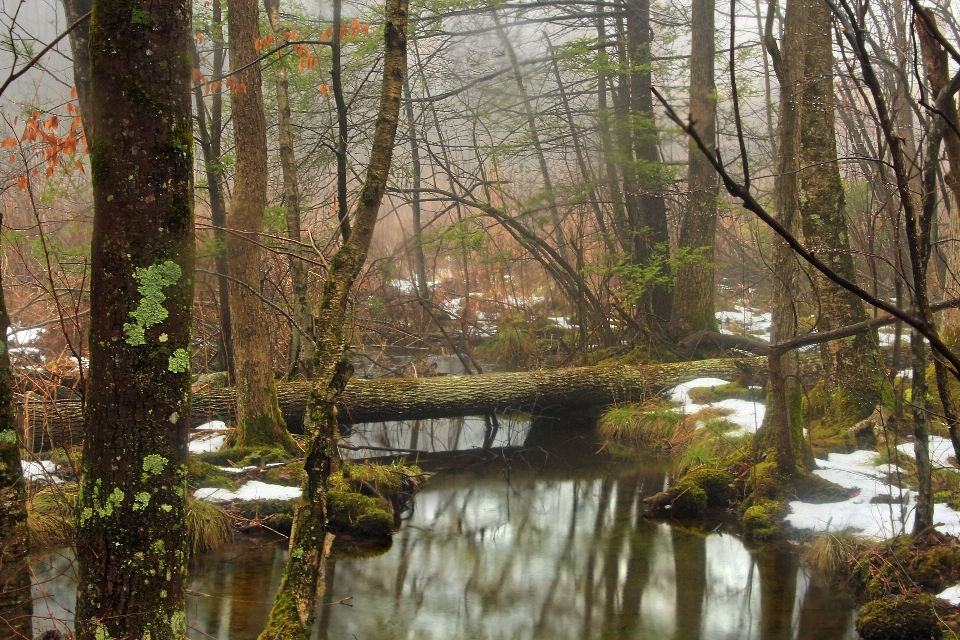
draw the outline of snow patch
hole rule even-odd
[[[755,309],[734,304],[734,311],[717,311],[716,318],[721,332],[733,335],[746,335],[765,340],[769,342],[772,323],[772,313],[762,313]]]
[[[195,428],[194,430],[199,431],[223,431],[228,429],[227,425],[223,421],[215,420],[203,424]]]
[[[670,400],[679,404],[681,412],[685,415],[692,414],[707,408],[723,409],[732,412],[723,419],[738,426],[737,430],[731,432],[727,435],[734,437],[755,433],[762,423],[765,415],[765,407],[764,403],[738,399],[727,399],[702,405],[694,402],[689,395],[689,391],[694,388],[713,387],[728,384],[728,381],[716,378],[700,378],[675,386],[670,394]]]
[[[188,445],[189,452],[196,454],[217,452],[221,449],[226,439],[226,435],[219,435],[215,432],[209,434],[205,434],[191,440]]]
[[[845,501],[825,504],[812,504],[793,500],[788,504],[792,512],[785,520],[794,528],[819,532],[854,529],[866,538],[885,539],[900,535],[911,527],[915,498],[915,492],[900,489],[885,480],[890,474],[901,472],[895,465],[879,465],[879,453],[861,450],[848,454],[829,453],[827,460],[816,459],[817,469],[814,473],[845,488],[860,490],[857,495]],[[952,535],[960,535],[960,514],[944,504],[935,504],[934,509],[934,521],[941,524],[937,529]],[[880,496],[883,502],[870,502]]]
[[[931,463],[937,468],[943,468],[958,471],[956,467],[949,462],[949,458],[954,456],[953,446],[949,439],[932,435],[929,438],[929,451]],[[915,456],[913,443],[904,443],[897,446],[899,451],[912,458],[916,457]]]
[[[937,595],[936,597],[948,601],[955,606],[960,605],[960,585],[954,585],[956,586],[949,587]]]
[[[56,476],[57,466],[53,461],[21,461],[24,478],[30,481],[43,482],[55,484],[62,484],[63,480]]]
[[[39,327],[23,329],[15,329],[11,327],[7,331],[8,343],[15,343],[20,346],[27,345],[35,341],[44,333],[44,329]]]
[[[240,501],[280,500],[289,500],[297,498],[302,494],[300,488],[270,484],[257,481],[252,481],[245,484],[235,492],[219,488],[199,488],[194,493],[195,498],[209,501],[222,503]]]

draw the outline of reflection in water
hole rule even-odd
[[[642,498],[663,488],[665,468],[660,462],[617,460],[587,438],[557,430],[537,434],[539,422],[530,437],[541,444],[539,448],[436,477],[416,499],[414,512],[396,535],[392,548],[381,557],[331,561],[325,577],[327,592],[317,612],[314,639],[468,639],[529,638],[689,640],[800,640],[853,639],[853,605],[844,595],[811,585],[789,554],[772,548],[752,555],[735,536],[715,534],[705,536],[644,519]],[[191,571],[188,617],[192,638],[254,639],[263,626],[283,567],[285,542],[238,537],[237,543],[195,559]],[[55,597],[70,610],[73,584],[55,580]]]
[[[358,424],[344,429],[344,436],[349,446],[359,448],[352,450],[344,448],[344,453],[356,459],[372,455],[369,448],[402,451],[409,450],[431,452],[460,451],[478,448],[511,447],[522,445],[530,433],[532,421],[526,416],[497,417],[468,416],[455,418]]]

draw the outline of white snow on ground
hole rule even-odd
[[[21,461],[23,472],[23,477],[31,481],[46,482],[56,484],[60,484],[64,481],[55,475],[54,475],[57,470],[57,465],[51,461]]]
[[[891,465],[879,465],[879,454],[869,451],[857,451],[850,454],[829,453],[827,460],[815,460],[819,469],[813,473],[847,488],[860,490],[857,495],[845,501],[825,504],[813,504],[796,501],[788,503],[792,512],[785,520],[796,529],[819,531],[839,531],[854,529],[863,536],[875,539],[885,539],[901,534],[912,526],[915,494],[908,490],[901,490],[885,481],[888,474],[898,471]],[[938,529],[952,535],[960,535],[960,514],[943,504],[936,504],[934,510],[934,521],[941,524]],[[872,497],[892,495],[897,503],[871,503]],[[905,506],[898,503],[902,494],[904,498]]]
[[[30,344],[36,340],[44,333],[44,329],[40,328],[15,329],[11,327],[7,329],[8,343],[14,343],[21,346]]]
[[[205,434],[191,440],[188,445],[190,453],[198,454],[203,453],[211,453],[219,451],[222,447],[226,439],[226,435],[218,435],[215,431],[209,434]]]
[[[199,488],[194,493],[194,497],[212,502],[256,501],[263,500],[290,500],[298,497],[302,494],[300,488],[269,484],[257,481],[252,481],[245,484],[235,492],[219,488]]]
[[[960,604],[960,585],[953,586],[946,589],[936,596],[937,597],[948,601],[955,606]]]
[[[703,387],[711,387],[728,384],[728,381],[716,378],[700,378],[674,387],[670,395],[670,400],[680,404],[680,410],[685,415],[692,414],[707,408],[725,409],[732,412],[723,418],[740,428],[727,434],[734,437],[742,435],[755,433],[762,423],[765,415],[765,407],[764,403],[738,399],[727,399],[703,405],[697,404],[690,398],[689,393],[691,389]]]
[[[882,328],[878,330],[879,346],[893,346],[895,341],[895,333],[893,329]],[[903,331],[901,334],[901,344],[907,347],[910,343],[910,331]]]
[[[955,466],[949,463],[949,458],[954,456],[953,445],[949,439],[931,435],[929,438],[929,450],[931,462],[935,469],[942,468],[957,470]],[[912,458],[915,457],[913,443],[904,443],[897,446],[898,450]]]
[[[734,304],[734,311],[720,311],[716,313],[716,318],[722,333],[742,335],[744,332],[753,337],[769,341],[772,322],[772,313],[760,313],[758,310]]]
[[[222,471],[233,474],[238,474],[250,470],[260,468],[256,466],[246,466],[241,468],[231,467],[217,467]]]
[[[219,420],[215,420],[203,424],[195,428],[196,431],[221,431],[229,429],[224,422]]]

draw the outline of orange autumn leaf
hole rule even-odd
[[[259,53],[262,47],[262,42],[261,38],[256,38],[255,43],[255,50]]]
[[[76,99],[78,96],[78,94],[76,86],[72,86],[74,87],[71,87],[71,99]]]
[[[199,83],[203,81],[203,75],[202,71],[198,68],[192,68],[192,81],[195,83]]]
[[[16,160],[16,156],[14,155],[10,155],[9,158],[9,162],[14,163]]]
[[[221,83],[220,81],[214,81],[209,84],[209,91],[215,92],[219,91],[219,90]]]
[[[26,190],[29,184],[27,176],[25,174],[21,174],[18,178],[18,186],[20,190]]]
[[[17,143],[17,138],[7,137],[2,140],[2,146],[5,147],[12,148],[16,147]]]
[[[196,36],[199,43],[202,44],[204,40],[204,36],[203,33],[197,33],[197,35]]]
[[[83,163],[79,160],[75,161],[75,166],[81,173],[85,173]]]
[[[330,40],[332,38],[333,32],[332,28],[328,28],[322,33],[321,37],[321,41],[325,42]]]

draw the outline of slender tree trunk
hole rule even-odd
[[[911,337],[912,369],[911,403],[912,415],[914,423],[914,453],[917,465],[918,493],[913,530],[915,534],[933,526],[932,469],[929,453],[929,410],[926,398],[928,390],[926,378],[927,361],[926,342],[921,334],[913,330]]]
[[[241,449],[279,445],[293,452],[296,446],[286,429],[277,402],[273,367],[268,346],[271,341],[265,310],[258,295],[261,278],[259,241],[266,201],[267,166],[266,155],[266,129],[259,64],[249,64],[257,58],[255,43],[260,34],[258,20],[259,14],[257,0],[230,0],[228,18],[230,65],[235,83],[231,89],[236,165],[233,194],[228,224],[233,231],[226,236],[226,252],[230,282],[231,327],[238,393],[238,418],[234,444]]]
[[[213,131],[217,128],[207,122],[203,91],[201,83],[195,83],[193,88],[196,113],[197,132],[204,159],[204,165],[207,182],[216,254],[214,260],[217,273],[218,293],[218,317],[220,325],[220,351],[223,368],[227,371],[231,385],[236,383],[233,365],[230,323],[227,265],[225,250],[225,239],[226,209],[221,184],[223,169],[219,154],[215,151]],[[194,68],[200,68],[200,57],[195,42],[192,50]],[[218,71],[214,69],[215,77],[219,76]]]
[[[94,206],[91,282],[90,365],[86,405],[82,475],[77,507],[78,601],[75,615],[77,635],[81,639],[123,638],[182,639],[186,634],[184,591],[188,549],[185,516],[187,432],[190,421],[190,335],[194,264],[193,165],[189,49],[192,32],[190,1],[99,3],[89,28],[92,95],[89,135]]]
[[[90,21],[79,25],[69,34],[73,64],[74,85],[77,91],[80,115],[85,119],[91,116],[91,109],[90,94],[91,90],[90,71],[89,36]],[[62,0],[66,22],[70,25],[92,10],[94,0]]]
[[[284,188],[284,207],[288,237],[291,241],[289,260],[293,295],[291,312],[298,325],[311,335],[303,336],[296,327],[290,326],[291,340],[288,360],[290,373],[297,371],[309,379],[312,375],[313,345],[313,315],[308,295],[307,269],[303,260],[297,255],[301,250],[300,196],[297,167],[295,159],[286,63],[282,60],[275,66],[278,116],[279,150]],[[283,28],[280,18],[280,0],[263,0],[273,30],[279,37],[283,37]]]
[[[638,219],[633,235],[636,263],[645,266],[659,264],[662,277],[670,275],[668,260],[670,252],[665,200],[663,196],[663,178],[659,147],[659,136],[653,109],[652,82],[652,24],[650,18],[650,0],[626,0],[630,68],[630,95],[631,137],[637,159]],[[660,327],[669,321],[672,303],[670,286],[666,283],[653,283],[644,295],[648,313],[652,314],[647,323],[657,333]]]
[[[337,145],[336,149],[337,167],[337,188],[336,205],[341,237],[343,244],[348,241],[351,231],[347,186],[347,155],[348,133],[347,109],[342,86],[342,33],[343,29],[342,18],[342,0],[333,0],[333,17],[331,47],[332,62],[331,69],[331,82],[336,106],[337,124]]]
[[[806,0],[804,79],[800,96],[801,104],[800,150],[802,167],[799,175],[801,198],[799,208],[805,242],[835,272],[853,283],[858,279],[850,246],[843,190],[837,153],[833,74],[833,48],[831,11],[823,0]],[[847,340],[825,343],[820,347],[824,365],[824,383],[829,399],[828,415],[836,415],[855,420],[868,416],[880,400],[880,386],[883,382],[882,363],[874,335],[866,333]],[[867,318],[863,302],[816,271],[812,278],[818,311],[818,329],[823,331],[860,322]]]
[[[26,503],[26,485],[21,464],[21,450],[16,421],[16,404],[13,391],[7,334],[10,324],[3,293],[0,287],[0,636],[8,638],[32,638],[32,602]]]
[[[802,0],[788,0],[785,13],[782,53],[778,50],[771,33],[772,13],[767,18],[765,45],[774,62],[774,68],[780,82],[779,137],[775,191],[777,220],[796,237],[800,232],[798,169],[800,152],[800,95],[804,61],[803,32],[805,24],[805,7]],[[770,369],[771,385],[774,394],[772,411],[768,413],[768,419],[775,427],[778,450],[778,467],[782,474],[792,475],[796,469],[795,456],[785,459],[786,443],[790,443],[790,452],[794,449],[795,434],[803,427],[798,421],[801,393],[797,380],[798,364],[796,351],[790,351],[780,359],[779,370]],[[778,235],[774,240],[773,293],[771,343],[785,342],[798,334],[799,268],[796,255]],[[782,397],[776,397],[779,388],[783,388]]]
[[[692,142],[688,142],[689,197],[681,222],[678,248],[699,252],[696,259],[684,262],[678,268],[670,331],[678,340],[698,331],[718,331],[714,305],[715,291],[715,268],[713,264],[716,233],[719,186],[716,173],[708,160]],[[703,141],[712,149],[716,144],[716,90],[714,76],[715,44],[715,0],[695,0],[692,5],[692,33],[690,83],[690,117]]]
[[[428,301],[430,296],[426,278],[425,259],[423,249],[420,190],[422,178],[422,170],[420,156],[420,147],[417,135],[416,122],[408,79],[404,84],[404,90],[406,101],[406,113],[409,141],[411,153],[413,186],[414,192],[412,198],[412,227],[411,250],[414,274],[418,296],[421,300]]]
[[[544,194],[550,214],[553,227],[553,235],[557,244],[558,252],[565,261],[569,262],[567,242],[563,231],[561,218],[555,195],[552,181],[542,143],[539,136],[534,107],[525,87],[523,77],[513,45],[502,28],[497,11],[493,10],[493,17],[497,27],[497,34],[509,60],[518,92],[522,102],[528,130],[537,159],[544,186]]]
[[[226,251],[226,237],[227,215],[223,193],[224,168],[222,160],[223,102],[223,90],[219,88],[212,92],[209,130],[211,153],[214,163],[214,172],[217,179],[216,186],[220,193],[219,207],[211,210],[212,222],[217,250],[215,262],[218,286],[218,314],[220,323],[223,358],[230,382],[235,385],[237,380],[233,353],[233,346],[229,297],[229,284]],[[222,0],[212,0],[213,54],[213,76],[222,77],[225,64],[226,52],[223,35]]]
[[[381,101],[367,173],[353,220],[350,236],[332,259],[319,309],[318,327],[319,331],[315,363],[316,378],[312,387],[305,423],[308,440],[304,464],[306,474],[302,495],[296,507],[290,543],[290,554],[263,639],[276,638],[304,640],[310,636],[314,612],[322,587],[322,569],[329,537],[326,531],[327,517],[327,478],[339,464],[337,412],[337,401],[352,373],[352,367],[346,353],[346,312],[350,292],[366,258],[386,187],[396,135],[406,63],[408,0],[387,0],[384,34],[384,70],[381,91]]]

